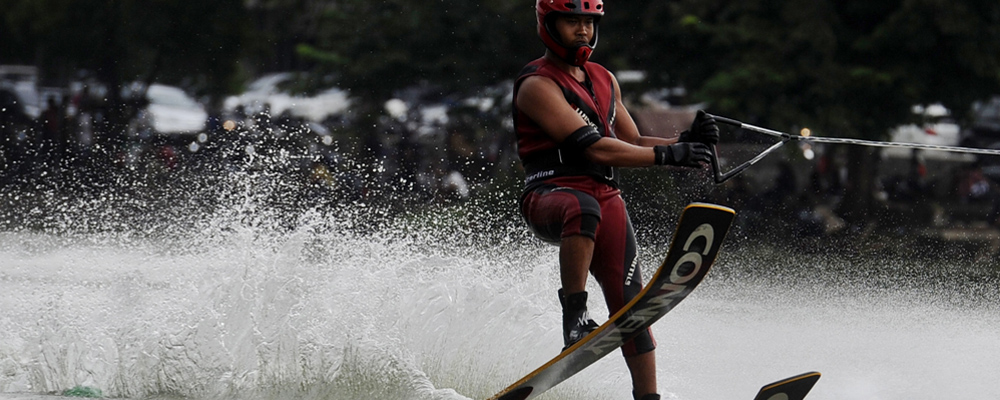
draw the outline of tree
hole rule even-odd
[[[423,2],[400,0],[343,0],[335,3],[323,16],[318,44],[301,48],[300,54],[308,56],[323,64],[325,69],[340,75],[344,86],[353,90],[351,95],[375,101],[385,100],[396,90],[424,82],[440,85],[444,91],[467,91],[483,84],[490,84],[514,77],[522,65],[541,54],[542,50],[534,33],[533,10],[522,1],[471,2],[458,0]]]
[[[108,96],[114,110],[122,110],[119,89],[124,83],[136,80],[179,84],[217,98],[231,89],[248,23],[241,0],[224,0],[208,2],[194,2],[175,0],[10,0],[5,2],[4,24],[0,27],[16,35],[18,44],[14,61],[36,64],[44,71],[44,80],[65,84],[80,71],[89,71],[94,78],[108,87]]]
[[[1000,92],[1000,2],[985,0],[946,1],[938,0],[867,0],[787,2],[767,0],[727,1],[681,0],[670,5],[650,4],[639,21],[644,33],[641,48],[649,50],[636,54],[639,63],[654,66],[669,65],[674,79],[693,89],[696,98],[709,102],[714,112],[781,128],[807,125],[828,135],[882,140],[891,128],[911,118],[912,105],[941,102],[956,112],[966,110],[972,102]],[[851,151],[850,180],[855,185],[845,198],[844,211],[859,210],[862,216],[869,206],[873,163],[876,159],[869,149],[860,148]]]

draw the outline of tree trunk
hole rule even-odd
[[[841,203],[838,212],[845,220],[856,225],[863,225],[875,219],[874,210],[874,199],[873,195],[877,178],[878,157],[875,149],[863,146],[848,148],[847,155],[847,168],[848,172],[843,201]]]

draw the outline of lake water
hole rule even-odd
[[[0,231],[0,393],[51,393],[82,385],[100,389],[108,396],[135,398],[243,399],[475,399],[488,397],[555,356],[561,347],[556,249],[538,244],[524,232],[515,215],[475,215],[466,207],[440,207],[433,211],[375,221],[364,217],[380,210],[365,205],[301,206],[293,213],[262,199],[261,192],[275,189],[248,184],[232,186],[225,200],[195,208],[192,195],[154,212],[142,203],[118,198],[55,198],[32,228]],[[660,391],[666,399],[749,399],[766,383],[809,370],[824,373],[809,398],[817,400],[1000,399],[1000,285],[994,265],[884,258],[872,255],[803,254],[777,246],[756,247],[731,237],[703,285],[655,326]],[[616,352],[545,394],[542,399],[630,399],[630,382],[622,359]],[[646,245],[641,257],[647,278],[663,256],[663,245]],[[590,301],[594,316],[606,316],[602,301]]]

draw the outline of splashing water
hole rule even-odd
[[[7,228],[0,236],[0,392],[48,393],[78,386],[99,387],[107,396],[137,398],[156,396],[201,399],[485,399],[554,356],[561,346],[558,308],[556,250],[530,239],[513,212],[496,212],[471,204],[389,215],[381,206],[288,200],[284,180],[265,174],[235,174],[214,182],[185,186],[157,199],[125,195],[41,196],[46,207],[21,217],[34,229]],[[895,399],[1000,398],[1000,385],[994,383],[1000,357],[1000,304],[996,269],[958,265],[922,265],[916,262],[796,254],[786,250],[730,246],[698,291],[654,327],[661,391],[670,399],[749,399],[762,384],[811,369],[825,373],[811,399]],[[630,399],[630,380],[621,357],[614,353],[541,397],[545,399]],[[650,276],[662,255],[663,245],[647,245],[642,255],[644,276]],[[607,315],[601,301],[591,301],[593,315]]]

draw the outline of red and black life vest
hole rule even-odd
[[[533,120],[519,110],[516,101],[519,86],[528,76],[544,76],[554,81],[562,90],[566,100],[581,116],[586,122],[594,127],[604,137],[616,137],[613,131],[616,99],[611,73],[599,64],[588,62],[582,67],[587,75],[586,82],[579,82],[573,76],[558,68],[555,64],[543,57],[530,63],[523,68],[514,85],[513,121],[518,141],[518,153],[526,173],[526,186],[541,182],[549,178],[560,176],[589,176],[617,187],[617,172],[613,167],[596,164],[588,160],[581,154],[565,150]]]

